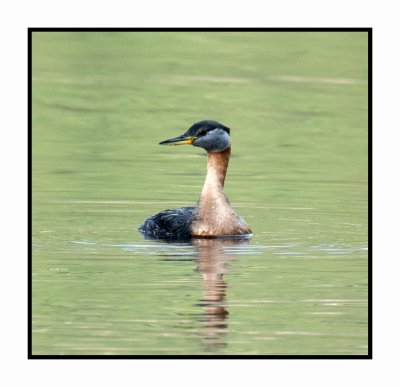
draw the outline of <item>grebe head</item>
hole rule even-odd
[[[197,147],[201,147],[208,152],[221,152],[227,149],[230,145],[230,129],[217,121],[209,120],[204,120],[193,124],[184,134],[161,142],[159,143],[163,145],[177,145],[190,144]]]

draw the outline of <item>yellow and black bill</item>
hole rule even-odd
[[[179,136],[169,139],[168,139],[159,143],[161,145],[182,145],[187,144],[191,145],[193,142],[197,137],[193,136],[189,136],[185,134]]]

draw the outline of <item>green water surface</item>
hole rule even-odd
[[[363,355],[368,353],[368,216],[367,32],[33,32],[32,49],[33,234],[32,279],[32,353],[36,355]],[[178,244],[144,240],[136,230],[146,217],[166,208],[195,204],[205,177],[206,159],[204,150],[190,146],[162,147],[157,142],[183,133],[192,123],[204,119],[218,120],[231,128],[232,152],[225,189],[233,208],[252,226],[254,235],[250,241],[200,241]]]

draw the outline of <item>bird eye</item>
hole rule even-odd
[[[200,129],[197,133],[197,136],[202,136],[206,134],[206,129],[202,128],[204,129]]]

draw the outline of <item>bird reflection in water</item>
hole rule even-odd
[[[197,247],[198,253],[198,266],[196,270],[202,275],[202,297],[199,304],[205,309],[201,321],[203,325],[202,333],[202,337],[208,351],[215,350],[226,346],[226,342],[224,339],[228,329],[228,317],[229,313],[225,299],[228,287],[223,277],[224,273],[228,272],[227,264],[234,260],[233,256],[225,251],[231,246],[239,244],[248,243],[249,239],[244,238],[236,239],[205,239],[200,238],[191,240],[192,244]]]

